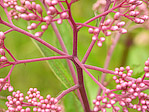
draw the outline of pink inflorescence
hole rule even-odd
[[[30,88],[28,92],[27,91],[28,96],[25,96],[25,99],[24,96],[24,94],[19,91],[15,92],[12,93],[12,96],[8,96],[8,98],[7,96],[8,102],[6,102],[6,104],[8,108],[9,109],[5,112],[31,112],[31,111],[38,112],[60,112],[62,110],[60,106],[57,105],[58,101],[58,100],[54,98],[49,95],[44,99],[43,96],[41,96],[39,91],[37,91],[37,88]],[[27,102],[24,102],[24,100],[27,100]],[[33,107],[33,109],[29,108],[32,107]]]
[[[56,9],[56,5],[57,5],[59,1],[57,0],[45,0],[45,3],[47,7],[46,11],[47,13],[47,15],[43,16],[43,10],[40,4],[36,4],[33,0],[20,0],[21,4],[21,5],[18,4],[16,0],[4,0],[4,6],[8,8],[12,8],[11,9],[9,12],[10,17],[11,15],[11,19],[23,19],[29,21],[33,21],[27,28],[29,30],[34,30],[40,25],[41,25],[41,32],[36,32],[35,35],[37,37],[41,37],[45,31],[46,31],[48,27],[51,22],[57,21],[58,24],[60,24],[62,23],[64,19],[68,19],[69,17],[67,10],[65,10],[61,11],[61,12]],[[36,21],[40,23],[35,23],[34,21]],[[43,22],[43,25],[40,24],[42,24]]]
[[[116,89],[112,90],[106,89],[108,90],[105,90],[102,96],[97,96],[96,100],[93,100],[94,108],[94,112],[103,111],[101,112],[106,112],[106,108],[112,108],[113,110],[113,112],[118,112],[120,109],[120,107],[113,105],[117,102],[119,102],[119,104],[124,112],[128,112],[128,108],[137,109],[135,110],[144,112],[149,111],[149,95],[146,95],[148,94],[142,92],[144,89],[145,88],[149,86],[145,83],[143,78],[139,78],[132,80],[128,80],[127,78],[131,76],[133,72],[128,65],[126,68],[122,67],[118,68],[115,69],[115,75],[118,75],[113,77],[113,78],[115,81],[117,85],[116,84]],[[145,67],[144,69],[147,74],[149,71],[149,58],[145,63]],[[133,101],[134,99],[138,99],[138,103],[135,104]],[[115,94],[114,91],[121,91],[121,93],[119,94]],[[148,77],[148,75],[145,76]]]

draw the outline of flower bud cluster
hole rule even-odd
[[[106,91],[105,89],[105,94],[101,96],[98,95],[96,98],[96,100],[93,100],[94,107],[93,112],[98,112],[99,111],[106,112],[106,108],[113,108],[113,112],[117,112],[121,109],[117,106],[115,106],[113,105],[117,102],[116,98],[116,94],[111,91],[108,89]]]
[[[7,62],[7,59],[5,55],[5,50],[3,48],[5,36],[4,32],[0,32],[0,65],[1,65]]]
[[[6,104],[8,108],[9,109],[5,112],[19,112],[17,111],[24,112],[32,112],[30,111],[38,112],[36,111],[41,112],[59,112],[61,111],[61,107],[60,107],[56,105],[58,101],[58,100],[54,98],[49,95],[44,99],[43,96],[41,96],[39,91],[37,91],[37,88],[30,88],[28,92],[27,91],[28,96],[25,96],[25,99],[24,96],[24,94],[19,91],[15,92],[12,93],[12,96],[8,96],[8,98],[7,96],[8,102],[6,102]],[[24,102],[24,100],[27,100],[27,102]],[[33,109],[29,108],[32,107],[33,107]]]
[[[10,85],[11,84],[7,82],[4,78],[0,78],[0,91],[3,90],[9,89],[7,90],[10,92],[14,91],[13,90],[13,87]]]
[[[149,57],[148,59],[145,63],[144,72],[145,70],[145,77],[148,78],[149,78]]]
[[[5,5],[6,7],[10,7],[12,9],[9,11],[9,15],[10,15],[12,19],[21,19],[19,18],[29,21],[34,20],[32,21],[37,21],[41,22],[37,24],[33,22],[34,23],[32,23],[26,28],[29,30],[35,30],[40,24],[41,26],[42,31],[40,32],[36,32],[35,35],[37,37],[41,37],[43,33],[47,30],[48,27],[51,22],[57,21],[58,24],[60,24],[62,23],[64,19],[68,19],[69,17],[68,12],[64,10],[65,11],[60,12],[57,10],[55,5],[59,4],[58,3],[58,0],[45,0],[45,4],[48,6],[47,13],[47,14],[44,18],[43,15],[43,10],[41,6],[39,5],[41,4],[37,4],[31,0],[21,0],[20,3],[21,1],[21,6],[17,4],[16,0],[12,1],[12,3],[11,4],[11,0],[5,0]],[[45,23],[45,25],[41,25],[41,23]],[[57,17],[58,15],[59,17],[59,18]],[[57,19],[54,19],[55,18]]]
[[[113,77],[113,78],[117,84],[116,87],[116,89],[111,90],[107,89],[104,91],[102,96],[97,96],[96,100],[93,100],[94,108],[93,112],[103,111],[101,112],[106,112],[106,109],[111,108],[113,109],[113,112],[119,112],[121,106],[123,111],[126,112],[128,112],[128,108],[137,109],[135,110],[144,112],[149,111],[149,95],[146,94],[142,92],[143,87],[144,88],[148,86],[142,81],[144,81],[143,78],[138,78],[134,80],[128,81],[127,82],[127,77],[130,77],[133,72],[128,65],[125,70],[124,67],[116,68],[115,71],[115,75],[118,75]],[[119,90],[123,91],[119,94],[116,94],[112,92],[114,91],[119,91]],[[138,103],[136,103],[136,104],[132,101],[137,98],[139,99]],[[147,66],[149,65],[149,58],[145,63],[146,67]],[[119,107],[114,105],[118,102],[119,102]]]

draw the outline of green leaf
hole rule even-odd
[[[58,60],[51,60],[47,61],[48,63],[48,65],[53,72],[61,83],[66,87],[64,88],[68,88],[70,87],[74,84],[73,81],[71,74],[68,67],[67,63],[65,59],[60,59]],[[63,24],[59,25],[57,25],[58,28],[68,51],[71,52],[72,48],[71,44],[72,40],[71,42],[72,36],[71,38],[72,32],[70,30],[68,23],[65,21]],[[58,40],[54,32],[53,31],[53,30],[50,25],[50,27],[49,28],[42,37],[43,39],[44,40],[52,45],[57,48],[61,50],[62,50]],[[60,56],[59,55],[48,48],[40,43],[33,40],[34,43],[40,51],[44,57],[56,56]]]

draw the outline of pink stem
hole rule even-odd
[[[55,98],[58,100],[59,100],[67,94],[79,88],[79,84],[77,84],[71,87],[66,90],[63,91],[60,95]]]

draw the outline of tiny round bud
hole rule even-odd
[[[37,37],[41,37],[43,33],[44,32],[36,32],[35,35]]]
[[[3,55],[0,59],[3,63],[4,62],[8,61],[6,57],[4,56]]]
[[[107,26],[111,23],[111,19],[107,19],[104,23],[105,26]]]
[[[58,24],[62,24],[63,20],[62,22],[62,19],[58,19],[57,22]]]
[[[69,14],[68,16],[67,12],[63,12],[60,16],[62,19],[66,19],[69,18]]]
[[[93,34],[94,31],[93,28],[89,28],[88,31],[90,34]]]
[[[5,39],[5,35],[4,32],[0,32],[0,39]]]
[[[99,40],[97,44],[100,48],[102,46],[102,42],[100,41]]]
[[[0,49],[0,55],[4,55],[3,56],[5,55],[5,51],[1,48]]]
[[[48,27],[47,25],[42,25],[41,28],[44,32]]]
[[[115,16],[114,14],[114,19],[117,20],[120,18],[120,12],[116,12]]]
[[[127,30],[123,28],[122,27],[119,31],[119,33],[125,34],[126,32],[127,34]]]
[[[40,5],[38,4],[36,4],[36,9],[40,15],[41,14],[42,14],[43,11]]]

